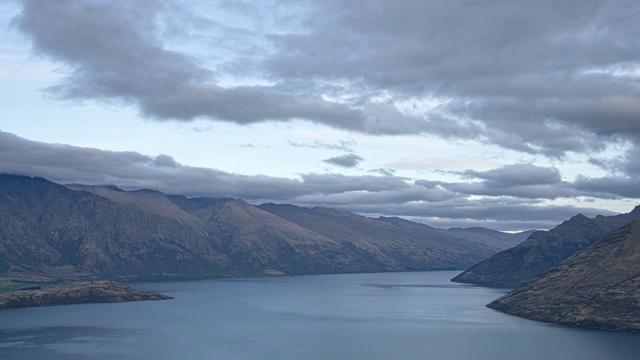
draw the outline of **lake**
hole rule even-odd
[[[506,292],[502,290],[452,283],[448,281],[459,272],[414,272],[404,273],[351,274],[204,280],[175,282],[131,283],[134,288],[157,291],[173,296],[175,300],[143,302],[72,305],[0,311],[0,359],[93,359],[338,359],[604,359],[636,359],[640,353],[640,336],[574,329],[525,320],[488,309],[485,305]]]

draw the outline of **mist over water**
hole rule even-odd
[[[503,290],[456,284],[449,281],[458,272],[416,272],[411,273],[354,274],[232,279],[130,284],[136,288],[158,291],[176,297],[168,301],[76,305],[0,311],[0,359],[294,359],[635,359],[640,350],[640,336],[581,330],[530,321],[502,314],[484,306],[502,294]]]

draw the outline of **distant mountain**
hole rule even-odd
[[[489,307],[510,314],[541,321],[591,328],[619,331],[640,332],[640,221],[635,221],[609,234],[580,253],[571,257],[553,269],[489,304]]]
[[[308,209],[285,205],[265,205],[257,207],[238,199],[189,198],[181,196],[169,196],[154,190],[123,191],[113,186],[60,185],[41,178],[7,175],[0,175],[0,276],[40,279],[44,277],[60,279],[98,278],[129,280],[136,279],[192,278],[216,276],[239,276],[446,269],[463,269],[495,253],[495,248],[479,242],[465,239],[424,225],[407,222],[400,225],[326,208]]]
[[[526,240],[529,236],[535,232],[535,230],[531,230],[514,233],[505,233],[480,227],[472,227],[468,228],[454,228],[446,229],[447,233],[490,246],[500,251],[508,249],[521,243]]]
[[[344,245],[346,249],[357,252],[377,266],[392,271],[408,270],[453,269],[471,261],[477,257],[484,258],[495,252],[488,246],[458,237],[452,236],[441,230],[404,220],[391,222],[361,216],[348,212],[328,208],[318,207],[309,209],[292,205],[262,204],[259,208],[325,237],[333,239]]]
[[[505,233],[489,229],[479,227],[463,228],[437,229],[426,225],[413,222],[396,217],[378,217],[377,220],[398,226],[408,228],[419,230],[424,230],[428,229],[433,232],[441,234],[440,236],[461,238],[479,243],[493,248],[498,251],[504,250],[514,246],[523,241],[528,237],[529,232],[525,232],[513,234]]]
[[[604,216],[600,215],[593,218],[588,218],[581,214],[577,215],[548,231],[539,231],[534,233],[526,240],[513,248],[500,252],[472,267],[456,277],[452,281],[490,286],[514,288],[557,265],[570,256],[580,251],[610,232],[640,218],[640,207],[636,207],[631,213],[612,216]]]

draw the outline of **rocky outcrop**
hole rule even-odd
[[[640,332],[640,221],[636,221],[611,233],[575,256],[571,257],[555,268],[489,304],[488,307],[510,314],[530,319],[566,325],[615,331]]]
[[[0,309],[18,308],[42,306],[71,304],[88,303],[119,302],[172,299],[170,297],[162,294],[137,290],[116,282],[102,280],[104,281],[76,282],[54,286],[49,288],[13,291],[9,292],[0,292]]]
[[[470,268],[453,279],[454,282],[469,283],[488,286],[514,288],[557,265],[572,255],[582,250],[608,233],[629,223],[640,218],[640,207],[636,207],[631,213],[612,216],[598,216],[592,219],[580,214],[548,231],[539,231],[532,234],[528,239],[512,248],[498,253]]]

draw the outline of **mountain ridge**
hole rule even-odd
[[[534,232],[523,242],[509,249],[500,252],[478,263],[452,279],[453,282],[468,283],[495,287],[514,288],[531,279],[549,270],[571,256],[582,250],[608,233],[629,223],[640,218],[640,206],[636,206],[631,212],[612,216],[605,216],[599,215],[593,218],[589,218],[581,214],[577,214],[550,230]]]
[[[640,220],[636,220],[608,234],[582,251],[570,257],[554,268],[517,288],[508,294],[490,303],[488,307],[513,315],[535,320],[579,327],[628,332],[640,332]]]
[[[114,186],[62,185],[40,178],[4,174],[0,178],[0,275],[26,278],[47,276],[52,278],[69,280],[101,278],[118,280],[192,278],[223,276],[239,276],[450,269],[464,269],[497,252],[492,246],[450,235],[441,230],[414,223],[410,226],[392,225],[379,220],[329,208],[301,208],[291,205],[296,221],[265,210],[265,206],[254,206],[240,199],[189,198],[179,195],[167,195],[154,190],[124,191]]]

